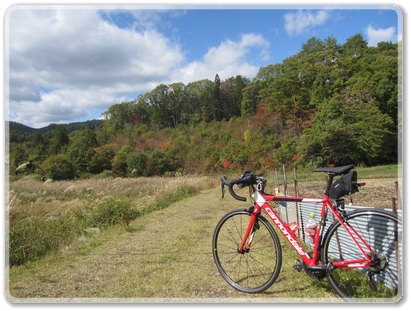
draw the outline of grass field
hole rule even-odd
[[[242,206],[247,207],[250,203],[240,203],[228,196],[222,200],[219,185],[219,177],[187,176],[176,178],[126,178],[68,181],[45,183],[33,177],[27,176],[11,183],[7,193],[9,238],[19,238],[13,249],[8,249],[5,255],[23,256],[7,269],[7,290],[12,300],[43,299],[50,302],[54,299],[123,299],[192,299],[196,301],[219,300],[266,300],[309,299],[330,301],[339,300],[326,283],[313,281],[304,274],[292,269],[295,257],[294,251],[283,241],[284,264],[278,281],[264,293],[249,296],[233,290],[216,272],[211,250],[211,237],[216,223],[228,211]],[[365,175],[375,179],[389,180],[386,197],[390,197],[394,189],[391,181],[396,180],[397,166],[375,169],[358,169],[359,176]],[[303,186],[311,177],[302,178],[302,191],[309,188]],[[32,257],[32,253],[41,249],[45,250]],[[30,246],[29,242],[38,243]]]

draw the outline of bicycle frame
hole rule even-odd
[[[251,247],[255,229],[254,225],[261,210],[268,215],[275,225],[295,250],[308,267],[313,267],[315,266],[327,269],[318,264],[321,248],[321,243],[325,226],[326,212],[330,210],[338,222],[340,222],[359,249],[365,258],[339,261],[333,263],[333,268],[365,268],[369,266],[371,260],[367,253],[360,244],[358,240],[371,252],[371,247],[367,244],[360,234],[346,224],[340,214],[340,211],[333,207],[328,195],[326,193],[322,199],[287,196],[277,196],[268,194],[255,190],[251,197],[254,201],[254,206],[250,221],[239,249],[241,253],[248,251]],[[322,207],[320,215],[320,223],[315,232],[313,254],[312,258],[300,243],[294,233],[273,208],[268,203],[270,202],[309,202],[322,203]]]
[[[338,295],[348,301],[355,301],[359,299],[396,298],[400,287],[399,279],[396,274],[400,271],[397,224],[399,218],[392,212],[370,208],[364,208],[346,211],[343,197],[354,193],[366,183],[358,183],[356,173],[349,174],[355,165],[350,165],[336,167],[316,168],[312,171],[327,173],[327,185],[322,198],[316,198],[271,194],[266,193],[267,180],[246,170],[238,179],[229,180],[223,175],[221,179],[222,198],[224,198],[226,185],[233,199],[246,202],[247,198],[236,193],[232,186],[237,185],[239,189],[249,186],[249,195],[254,203],[247,209],[236,209],[225,214],[218,223],[214,231],[212,242],[214,260],[222,277],[235,289],[248,293],[259,293],[269,288],[276,280],[280,272],[283,259],[282,254],[282,243],[278,237],[282,235],[288,242],[298,255],[293,268],[298,271],[304,271],[312,280],[321,280],[325,278]],[[272,203],[314,203],[320,219],[312,233],[313,245],[307,246],[296,231],[296,223],[282,220],[280,210]],[[334,182],[334,176],[344,175]]]

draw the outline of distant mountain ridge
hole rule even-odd
[[[55,130],[57,126],[62,124],[51,124],[45,127],[37,129],[25,125],[17,122],[11,121],[5,121],[6,130],[12,131],[12,130],[23,133],[23,132],[28,133],[34,133],[38,132],[44,134]],[[96,120],[92,120],[81,122],[76,122],[67,124],[63,124],[66,128],[69,133],[76,130],[83,130],[89,128],[93,129],[98,128],[103,124],[104,120],[100,120],[94,119]]]

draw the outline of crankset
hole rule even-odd
[[[316,269],[316,267],[309,267],[303,262],[302,261],[303,268],[306,274],[312,279],[317,281],[320,280],[324,279],[326,276],[326,270],[322,269]],[[313,252],[308,252],[308,254],[312,259],[313,253]]]

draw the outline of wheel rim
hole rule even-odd
[[[244,233],[250,219],[248,212],[237,213],[227,217],[217,228],[213,240],[214,258],[219,271],[225,280],[232,286],[238,290],[250,293],[263,291],[269,287],[275,280],[278,276],[281,264],[281,255],[276,242],[278,238],[272,229],[265,222],[259,221],[259,228],[255,233],[251,250],[240,253],[238,249]]]
[[[328,279],[331,285],[341,297],[351,300],[373,300],[386,299],[391,300],[397,297],[399,282],[398,275],[399,265],[397,249],[398,237],[393,228],[398,228],[397,218],[390,214],[375,212],[354,213],[348,217],[346,223],[353,227],[360,233],[374,250],[367,252],[372,261],[370,267],[366,269],[336,269],[328,275]],[[351,240],[342,226],[339,224],[332,228],[325,238],[323,258],[323,262],[327,263],[335,261],[346,260],[363,257],[358,249]]]

